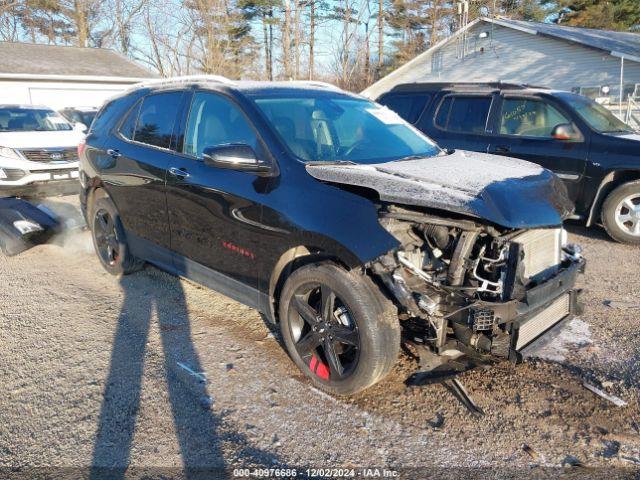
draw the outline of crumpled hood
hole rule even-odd
[[[539,166],[525,161],[494,155],[458,150],[451,154],[406,161],[399,161],[370,165],[330,164],[315,163],[307,165],[306,169],[310,175],[319,180],[340,184],[370,188],[378,192],[381,200],[393,203],[439,209],[484,219],[507,228],[531,228],[547,226],[558,226],[573,210],[573,206],[567,196],[566,188],[555,175]]]

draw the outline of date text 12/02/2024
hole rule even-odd
[[[234,478],[399,478],[399,472],[392,469],[374,467],[372,468],[310,468],[298,469],[286,468],[282,469],[272,468],[240,468],[232,470]]]

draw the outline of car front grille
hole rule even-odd
[[[73,148],[68,148],[64,149],[24,149],[20,150],[21,154],[26,158],[31,161],[43,163],[62,162],[73,162],[78,161],[77,149]]]
[[[524,255],[523,261],[524,265],[524,277],[527,279],[538,279],[555,273],[561,261],[561,229],[533,229],[524,232],[514,238],[514,241],[520,244]]]
[[[570,294],[563,294],[560,298],[556,299],[553,303],[540,312],[535,315],[520,326],[516,344],[516,350],[520,350],[554,325],[567,316],[570,312]]]

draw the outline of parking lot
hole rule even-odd
[[[232,467],[269,464],[296,468],[341,466],[452,467],[488,467],[530,472],[532,468],[569,466],[620,468],[621,473],[640,466],[639,345],[637,341],[640,307],[639,248],[612,243],[601,231],[570,224],[570,240],[582,244],[589,263],[582,284],[587,311],[537,357],[515,367],[507,363],[465,373],[459,378],[486,415],[474,418],[442,384],[408,388],[403,382],[417,365],[403,356],[387,380],[350,399],[334,398],[315,390],[302,378],[259,313],[197,285],[167,275],[152,267],[120,280],[105,273],[94,255],[88,231],[80,231],[58,240],[61,245],[41,245],[14,257],[0,257],[0,275],[4,280],[0,295],[0,386],[0,467],[25,468],[37,466],[110,467]],[[585,381],[627,402],[622,408],[582,387]],[[76,198],[62,197],[51,202],[58,209],[76,209]]]

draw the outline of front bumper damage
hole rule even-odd
[[[511,339],[509,357],[512,361],[519,362],[525,357],[551,342],[559,334],[570,320],[583,313],[584,306],[581,300],[582,290],[575,288],[577,274],[584,270],[585,263],[583,259],[579,264],[575,265],[562,275],[549,281],[547,285],[540,285],[541,290],[534,295],[536,303],[522,308],[517,318],[512,324],[510,333]]]
[[[566,243],[566,235],[560,227],[539,227],[531,229],[504,229],[463,219],[442,218],[430,214],[390,208],[381,213],[381,222],[400,242],[400,248],[377,259],[369,265],[370,271],[386,288],[398,307],[405,349],[419,357],[422,380],[447,376],[483,363],[508,359],[517,363],[560,330],[560,326],[582,311],[581,292],[576,286],[578,275],[585,270],[585,261],[578,246]]]
[[[547,343],[562,330],[555,328],[558,324],[565,324],[584,310],[580,298],[583,290],[574,288],[579,274],[584,272],[586,262],[583,257],[573,262],[554,277],[527,291],[521,301],[516,300],[503,303],[482,302],[482,306],[498,312],[503,322],[508,326],[507,330],[509,337],[507,342],[502,338],[498,345],[492,346],[491,353],[499,357],[508,358],[515,362],[520,362],[525,355],[532,352],[542,345]],[[504,350],[507,345],[509,350]]]

